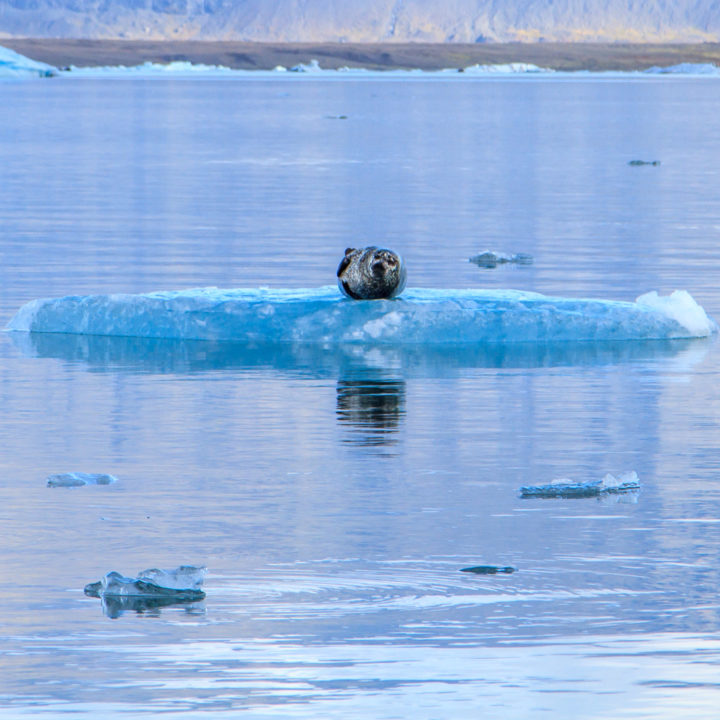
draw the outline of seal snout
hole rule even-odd
[[[372,273],[377,277],[382,277],[385,273],[388,265],[390,264],[385,261],[381,259],[382,260],[378,260],[372,264]]]

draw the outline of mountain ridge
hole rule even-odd
[[[413,42],[436,43],[555,42],[690,43],[715,42],[720,40],[720,4],[712,0],[589,0],[579,3],[574,0],[444,0],[443,4],[433,0],[0,0],[0,38],[24,37],[151,40],[195,40],[273,42],[402,43]]]

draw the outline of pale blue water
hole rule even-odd
[[[1,462],[0,717],[30,716],[321,718],[715,718],[720,697],[719,347],[716,341],[439,348],[253,347],[194,342],[3,334],[0,338]],[[649,290],[686,289],[718,320],[720,98],[717,79],[279,79],[51,80],[0,84],[0,323],[33,297],[194,287],[312,287],[330,284],[345,246],[373,242],[396,248],[407,259],[410,287],[523,289],[558,295],[630,300]],[[189,563],[207,565],[204,603],[109,616],[81,589],[112,569],[126,574]],[[621,500],[520,500],[517,489],[561,477],[586,480],[637,470],[642,492]],[[46,488],[47,475],[68,471],[111,473],[119,482],[101,487]],[[466,260],[485,248],[533,254],[534,265],[481,269]],[[460,568],[480,564],[515,565],[517,573],[489,577],[459,573]],[[661,166],[630,167],[632,159],[661,160]]]

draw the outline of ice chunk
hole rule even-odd
[[[642,71],[647,74],[669,74],[692,75],[720,75],[720,67],[711,63],[681,63],[675,65],[663,67],[655,66]]]
[[[693,336],[705,336],[711,334],[715,328],[715,324],[707,315],[705,311],[692,297],[686,290],[676,290],[670,296],[660,297],[656,291],[643,294],[635,300],[638,305],[655,309],[673,319]]]
[[[47,479],[47,487],[77,487],[89,485],[108,485],[117,482],[117,478],[108,474],[103,474],[76,472],[70,472],[66,473],[61,473],[50,475]]]
[[[174,602],[189,602],[202,600],[206,595],[201,589],[206,568],[194,566],[181,566],[173,570],[148,569],[140,572],[136,578],[126,577],[115,571],[108,572],[100,581],[86,585],[84,589],[85,594],[95,597],[102,597],[113,596],[121,597],[170,599]]]
[[[529,63],[513,62],[514,63],[494,64],[477,64],[463,68],[462,72],[469,74],[487,75],[494,74],[525,74],[530,73],[534,74],[541,73],[554,73],[552,69],[540,67],[534,64]]]
[[[627,471],[616,477],[610,474],[605,475],[602,479],[585,482],[578,482],[568,478],[555,479],[548,484],[532,486],[524,486],[520,488],[521,497],[561,498],[596,497],[606,494],[636,491],[640,489],[640,482],[636,471]]]
[[[360,301],[344,299],[335,285],[314,289],[246,289],[224,290],[209,288],[130,295],[126,294],[82,296],[34,300],[22,307],[7,326],[10,331],[226,341],[249,343],[394,344],[421,344],[647,340],[663,340],[707,336],[716,331],[715,324],[685,291],[677,291],[669,298],[658,298],[656,294],[644,295],[636,302],[549,297],[536,293],[513,290],[451,290],[419,289],[406,291],[400,299]]]
[[[57,68],[47,64],[35,61],[7,48],[0,46],[0,78],[5,77],[50,77],[58,74]]]
[[[294,66],[290,69],[291,72],[312,73],[317,73],[322,72],[322,68],[321,68],[317,59],[312,59],[309,64],[301,63]]]
[[[240,72],[229,67],[218,65],[210,65],[177,60],[166,63],[147,62],[134,66],[106,66],[84,67],[70,66],[63,74],[68,74],[75,77],[90,77],[101,76],[105,77],[126,76],[148,77],[161,75],[182,76],[194,76],[198,75],[209,76],[230,76],[240,74]]]
[[[500,264],[512,263],[525,265],[532,264],[533,260],[532,255],[522,253],[509,255],[504,253],[500,253],[488,250],[486,250],[469,258],[469,261],[483,267],[493,268]]]

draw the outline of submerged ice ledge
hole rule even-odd
[[[716,325],[686,291],[677,291],[665,298],[649,292],[632,302],[554,297],[518,290],[459,290],[411,289],[395,300],[356,301],[343,298],[334,285],[313,289],[223,289],[211,288],[132,294],[77,296],[30,301],[20,309],[6,328],[12,331],[267,343],[311,343],[334,344],[357,343],[401,344],[641,340],[704,337],[716,332]]]

